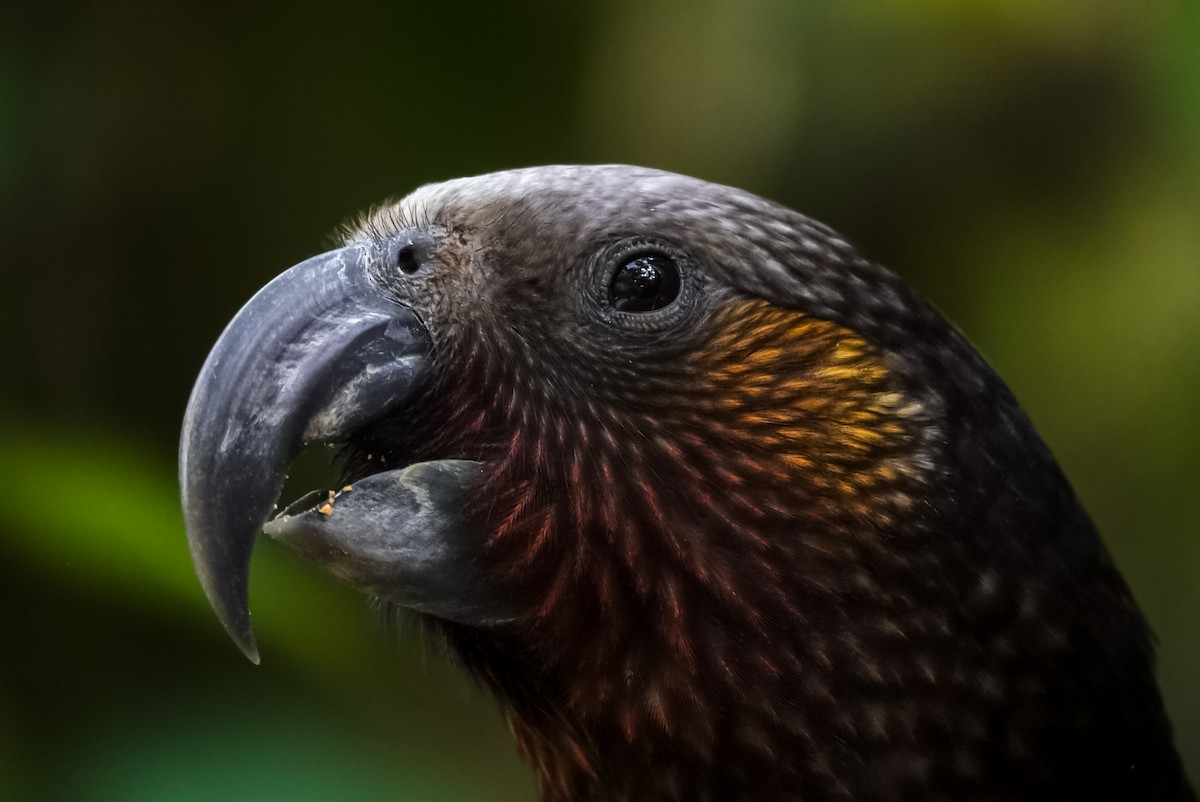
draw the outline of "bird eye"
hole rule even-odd
[[[680,278],[678,266],[674,260],[663,254],[652,253],[638,255],[628,259],[619,265],[611,280],[609,291],[612,306],[619,311],[630,312],[647,312],[661,309],[673,302],[680,292]]]
[[[421,261],[417,254],[413,243],[409,242],[398,248],[395,254],[395,264],[404,274],[412,274],[418,271],[421,267]]]

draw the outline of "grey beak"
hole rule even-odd
[[[480,628],[494,628],[510,618],[510,601],[492,592],[478,557],[483,539],[471,527],[463,513],[474,485],[484,477],[485,465],[479,462],[449,459],[423,462],[365,477],[338,492],[316,493],[298,501],[264,526],[264,532],[329,570],[337,578],[377,597],[430,615]]]
[[[257,293],[230,322],[205,362],[187,405],[180,444],[180,477],[183,511],[193,562],[212,607],[232,638],[251,661],[259,662],[247,604],[249,565],[254,542],[280,494],[288,465],[309,443],[341,440],[374,419],[398,407],[419,383],[431,353],[431,339],[413,311],[388,298],[370,275],[371,247],[357,244],[314,257],[286,271]]]

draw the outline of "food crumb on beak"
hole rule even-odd
[[[349,492],[353,489],[351,485],[345,485],[347,486],[343,486],[342,491],[343,492]]]
[[[327,493],[327,500],[316,509],[317,513],[327,516],[333,512],[334,503],[338,492],[334,490],[329,490]]]

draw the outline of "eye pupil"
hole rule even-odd
[[[413,243],[409,243],[402,246],[397,250],[395,260],[396,265],[404,274],[412,274],[418,271],[421,267],[421,261],[416,253]]]
[[[626,260],[617,268],[610,286],[611,304],[620,311],[633,312],[653,311],[665,307],[677,297],[681,285],[677,265],[671,258],[660,254],[644,254]]]

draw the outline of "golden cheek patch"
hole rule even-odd
[[[902,475],[913,475],[908,460],[909,433],[906,421],[920,408],[895,389],[886,365],[874,347],[848,328],[792,310],[782,309],[763,301],[747,301],[728,309],[717,321],[718,332],[694,357],[712,407],[742,442],[759,448],[761,456],[790,472],[821,472],[837,479],[823,484],[842,496],[858,496],[893,483]]]

